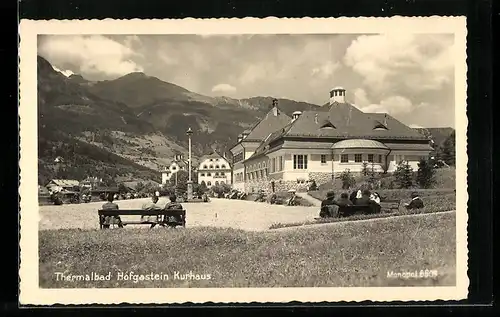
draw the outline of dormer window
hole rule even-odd
[[[329,121],[324,121],[321,126],[320,128],[323,129],[336,129],[336,127]]]
[[[380,122],[377,121],[375,124],[374,128],[372,129],[377,131],[380,130],[388,130],[388,129],[385,125]]]
[[[225,168],[227,167],[223,164],[222,163],[221,168],[225,169],[223,168]]]

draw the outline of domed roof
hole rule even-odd
[[[389,149],[387,146],[380,142],[374,140],[362,139],[346,139],[348,140],[343,140],[335,143],[334,145],[333,143],[332,149],[338,149],[359,148],[382,149]]]
[[[337,86],[333,88],[332,87],[331,91],[336,90],[346,90],[344,88],[340,86]]]

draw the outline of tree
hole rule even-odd
[[[121,194],[127,193],[128,192],[128,188],[123,184],[125,183],[120,183],[118,187],[118,192]]]
[[[208,191],[208,187],[206,185],[205,181],[201,181],[201,182],[198,187],[198,192],[201,194],[203,194]]]
[[[342,188],[344,189],[348,189],[354,186],[356,182],[355,183],[355,179],[349,169],[347,169],[341,173],[340,177],[342,181]]]
[[[454,131],[446,138],[441,147],[441,156],[443,160],[446,164],[454,166],[455,164],[455,131]]]
[[[409,164],[409,163],[405,161],[401,161],[398,165],[395,172],[394,171],[394,176],[400,188],[411,188],[413,184],[413,170]]]
[[[368,166],[367,162],[363,162],[362,165],[362,170],[361,172],[363,176],[368,176],[369,172]]]
[[[137,192],[141,192],[144,188],[144,184],[143,182],[139,182],[137,183],[135,188]]]
[[[419,162],[418,166],[419,166],[417,173],[417,182],[421,188],[430,188],[435,182],[434,175],[435,177],[435,170],[433,164],[429,160],[423,159]]]

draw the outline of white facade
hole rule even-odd
[[[162,184],[166,184],[171,180],[175,178],[175,174],[181,170],[186,170],[186,169],[183,164],[176,162],[172,162],[170,166],[166,167],[161,171],[162,177]]]
[[[197,169],[198,177],[198,182],[200,185],[203,181],[207,187],[215,186],[221,184],[226,184],[231,185],[231,165],[224,157],[216,155],[212,155],[202,160]]]

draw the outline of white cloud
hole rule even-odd
[[[234,86],[227,84],[224,83],[216,85],[212,88],[212,92],[225,93],[232,93],[236,92],[236,88]]]
[[[327,62],[320,66],[312,68],[312,74],[313,76],[318,75],[326,79],[327,78],[331,77],[335,72],[337,70],[340,68],[340,63],[338,62],[327,61]]]
[[[79,67],[78,71],[84,75],[96,75],[121,76],[132,72],[143,71],[142,67],[130,59],[139,55],[130,48],[118,42],[100,35],[93,35],[91,36],[49,36],[43,39],[39,47],[40,53],[54,64],[61,64],[70,63]]]
[[[361,107],[365,107],[372,103],[370,101],[368,98],[365,90],[360,88],[358,88],[354,90],[354,102],[357,106]]]
[[[361,108],[362,111],[366,112],[398,114],[403,114],[411,112],[413,108],[412,102],[407,98],[400,96],[392,96],[382,100],[379,104],[370,104]]]
[[[344,58],[344,63],[362,76],[366,85],[375,92],[381,93],[389,91],[402,93],[397,90],[403,87],[414,91],[440,90],[444,85],[453,81],[454,59],[452,53],[453,37],[446,35],[398,34],[383,34],[381,35],[363,35],[354,40],[347,49]]]

